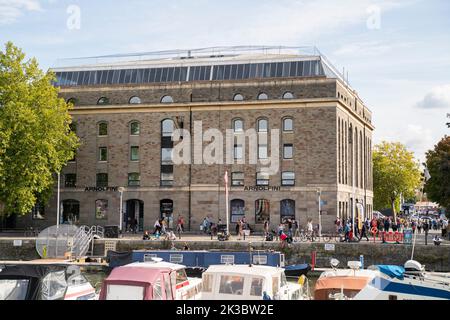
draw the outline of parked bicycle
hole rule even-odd
[[[39,229],[31,227],[25,231],[24,236],[27,237],[36,237],[38,236],[40,232]]]

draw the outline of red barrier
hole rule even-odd
[[[383,241],[383,237],[385,242],[389,242],[402,243],[404,239],[404,234],[397,231],[395,233],[393,232],[384,232],[384,231],[379,233],[379,240]]]

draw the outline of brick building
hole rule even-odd
[[[190,230],[197,230],[204,217],[225,221],[226,211],[224,184],[225,171],[229,172],[230,219],[232,223],[245,216],[251,226],[261,230],[264,219],[269,218],[273,228],[284,218],[295,217],[304,227],[308,218],[318,223],[318,191],[320,189],[323,231],[330,231],[337,216],[350,217],[363,207],[365,216],[371,214],[373,201],[371,156],[373,127],[371,112],[331,64],[318,51],[295,53],[265,48],[262,52],[225,52],[211,54],[201,51],[191,51],[185,56],[178,52],[168,57],[153,57],[131,61],[88,64],[75,67],[55,68],[61,97],[75,104],[72,112],[74,128],[81,140],[81,146],[74,160],[67,165],[61,174],[61,221],[87,225],[119,225],[121,206],[124,229],[135,217],[140,230],[152,229],[156,218],[184,216]],[[261,164],[173,164],[173,148],[178,144],[171,139],[173,131],[182,128],[193,134],[195,121],[202,121],[202,130],[217,129],[225,135],[226,130],[233,130],[235,137],[253,127],[259,135],[279,128],[279,171],[269,176],[260,172]],[[36,208],[32,214],[18,220],[19,224],[52,225],[56,220],[56,191],[47,208]],[[250,150],[233,142],[234,159],[248,158]],[[258,142],[258,158],[267,158],[272,142],[270,138],[264,143]]]

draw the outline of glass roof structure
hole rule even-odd
[[[345,79],[341,75],[315,47],[216,47],[191,50],[185,51],[177,50],[138,54],[115,55],[72,59],[67,59],[63,63],[88,61],[80,65],[52,69],[56,75],[55,86],[127,85],[132,84],[171,83],[179,83],[195,81],[213,81],[259,79],[280,78],[317,77]]]

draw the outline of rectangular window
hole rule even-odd
[[[66,174],[65,177],[65,187],[68,188],[75,188],[76,186],[76,174]]]
[[[220,282],[219,293],[223,294],[242,295],[243,295],[244,281],[244,277],[238,276],[221,276]]]
[[[96,179],[96,187],[108,187],[108,174],[106,173],[98,173]]]
[[[241,145],[235,145],[234,148],[234,159],[237,160],[243,159],[243,146]]]
[[[258,159],[267,159],[268,157],[268,153],[267,148],[268,148],[266,144],[261,144],[259,145],[258,146]]]
[[[250,291],[250,295],[253,296],[261,297],[263,294],[263,289],[264,279],[262,278],[252,278],[252,281]]]
[[[293,172],[283,172],[282,175],[282,185],[285,186],[294,186],[295,184],[295,173]]]
[[[161,182],[160,180],[161,186],[173,186],[174,178],[173,169],[173,165],[162,165],[161,168]]]
[[[132,146],[130,150],[130,160],[133,161],[139,161],[139,147],[137,146]]]
[[[232,175],[232,186],[244,186],[244,173],[240,172],[233,172]]]
[[[268,174],[266,173],[259,172],[257,173],[256,184],[258,186],[268,186],[269,184],[270,178]]]
[[[140,174],[138,173],[129,173],[128,176],[128,186],[140,186]]]
[[[161,162],[164,164],[171,164],[173,161],[173,148],[162,148],[161,155]]]
[[[291,144],[285,144],[284,147],[283,154],[283,158],[286,159],[292,159],[293,157],[293,145]]]
[[[202,291],[205,292],[212,292],[212,288],[214,276],[210,274],[203,274],[202,277],[203,281],[202,282]]]
[[[102,162],[106,162],[107,160],[108,151],[107,147],[100,147],[99,150],[99,161]]]

